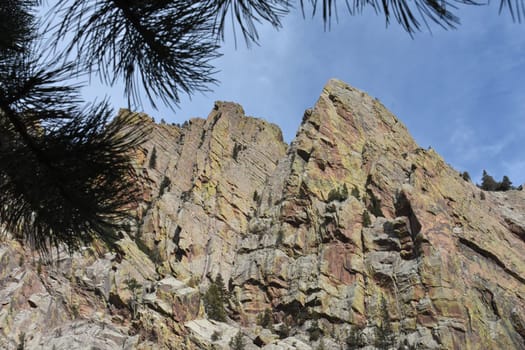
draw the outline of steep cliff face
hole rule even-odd
[[[0,348],[14,349],[22,343],[29,349],[117,348],[230,349],[230,340],[241,330],[246,349],[351,349],[355,348],[436,349],[525,349],[525,194],[519,190],[502,193],[484,192],[465,180],[434,151],[419,148],[400,121],[368,95],[334,79],[327,84],[314,108],[307,110],[297,136],[289,146],[284,143],[279,128],[262,120],[245,116],[241,106],[218,101],[207,119],[193,119],[181,126],[156,124],[146,115],[136,115],[143,125],[152,126],[151,138],[135,153],[145,197],[134,212],[137,219],[124,233],[116,253],[97,243],[72,256],[62,254],[52,262],[44,262],[14,240],[5,240],[0,247]],[[219,273],[225,282],[225,323],[208,319],[202,297]]]

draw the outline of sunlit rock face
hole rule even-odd
[[[525,196],[522,191],[484,192],[465,180],[431,149],[420,149],[402,123],[375,99],[339,80],[329,80],[315,106],[306,111],[296,137],[289,146],[283,142],[280,128],[261,119],[247,117],[237,103],[217,102],[207,119],[192,119],[183,125],[155,124],[150,117],[137,113],[135,127],[151,127],[151,137],[134,153],[143,191],[142,201],[131,211],[136,218],[122,234],[117,251],[111,251],[97,243],[71,256],[63,253],[50,264],[12,239],[0,245],[0,348],[15,349],[22,343],[29,349],[118,349],[230,349],[230,340],[242,330],[245,349],[351,349],[355,348],[436,349],[525,349]],[[209,320],[202,298],[219,273],[224,281],[226,322]],[[264,313],[270,313],[273,325],[260,324]]]

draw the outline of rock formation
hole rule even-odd
[[[150,117],[137,113],[138,125],[152,127],[151,137],[136,152],[135,160],[144,191],[143,199],[132,212],[136,218],[123,233],[116,252],[96,242],[71,256],[63,252],[46,261],[14,239],[5,239],[0,246],[0,349],[230,349],[231,340],[241,332],[246,349],[284,350],[289,349],[525,349],[525,195],[522,191],[484,192],[464,179],[431,149],[419,148],[402,123],[377,100],[337,80],[330,80],[313,109],[308,109],[295,139],[287,146],[278,127],[263,120],[245,116],[239,104],[218,101],[207,119],[192,119],[181,126],[154,123]],[[206,313],[203,296],[219,274],[224,282],[223,299],[227,320],[215,322]]]

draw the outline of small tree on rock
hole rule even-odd
[[[242,332],[239,330],[237,334],[232,338],[231,339],[229,343],[231,349],[234,350],[243,350],[245,349],[245,345]]]
[[[509,178],[509,177],[505,175],[500,183],[497,190],[500,191],[507,191],[512,189],[512,183]]]
[[[257,316],[257,324],[267,329],[272,329],[273,327],[273,317],[271,309],[267,308],[261,313]]]
[[[465,181],[470,182],[471,180],[470,174],[466,171],[464,171],[461,175],[461,176]]]
[[[375,340],[375,346],[381,350],[385,350],[389,349],[393,344],[394,340],[394,336],[391,324],[388,310],[388,306],[384,297],[382,295],[381,299],[380,310],[380,315],[381,321],[378,325],[376,329]]]
[[[493,177],[491,176],[490,176],[484,169],[482,177],[482,182],[480,188],[486,191],[507,191],[513,189],[512,183],[507,175],[503,176],[502,181],[500,182],[495,181]]]
[[[225,303],[228,301],[229,293],[225,285],[224,280],[221,274],[219,273],[218,273],[215,279],[214,283],[219,287],[220,291],[220,295],[222,299],[223,303]]]
[[[151,155],[149,161],[149,165],[148,163],[149,168],[154,169],[156,168],[156,162],[157,156],[156,151],[156,147],[154,146],[152,150]]]
[[[316,341],[321,338],[321,337],[323,334],[323,332],[321,328],[319,327],[319,323],[317,319],[314,319],[314,320],[311,325],[307,330],[307,331],[309,335],[309,340],[312,341]]]
[[[291,333],[292,328],[291,325],[291,321],[289,317],[285,317],[282,322],[281,326],[278,330],[279,335],[281,339],[283,339],[289,337]]]
[[[138,309],[140,302],[139,298],[140,298],[139,292],[141,291],[142,287],[142,286],[136,279],[132,277],[128,277],[124,282],[126,286],[126,287],[130,292],[132,296],[131,297],[129,301],[131,310],[132,312],[132,319],[135,319],[137,315]]]
[[[498,188],[499,184],[494,180],[494,178],[487,173],[486,170],[483,170],[481,188],[482,189],[486,191],[494,191]]]
[[[371,219],[368,210],[365,209],[362,214],[362,221],[363,227],[369,227],[371,224]]]
[[[203,298],[204,306],[208,317],[214,320],[223,322],[226,321],[226,312],[224,306],[225,299],[224,292],[224,284],[220,285],[221,280],[222,282],[222,277],[217,279],[211,283]]]
[[[352,350],[359,349],[365,346],[367,344],[366,343],[363,338],[362,329],[361,329],[356,326],[352,326],[352,327],[348,336],[345,341],[346,341],[346,349],[348,350]]]

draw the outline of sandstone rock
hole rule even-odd
[[[313,349],[310,345],[306,343],[301,340],[294,337],[289,337],[287,338],[278,342],[266,345],[261,349],[268,350],[311,350]]]
[[[149,292],[143,298],[145,303],[150,305],[155,309],[179,322],[184,322],[198,317],[200,310],[200,295],[198,290],[190,287],[170,276],[163,279],[149,286]]]
[[[62,254],[52,262],[44,261],[8,236],[0,245],[0,348],[15,349],[23,341],[37,349],[55,345],[59,348],[218,349],[228,349],[230,339],[242,328],[247,349],[314,349],[319,341],[310,340],[312,331],[321,336],[327,347],[343,346],[350,336],[360,340],[362,349],[374,349],[380,329],[389,329],[390,346],[424,349],[525,349],[525,193],[518,191],[480,194],[481,190],[465,180],[432,149],[420,149],[401,122],[374,98],[339,81],[330,80],[313,108],[307,111],[294,141],[286,146],[277,126],[245,115],[239,104],[218,101],[207,119],[193,118],[182,126],[153,123],[150,117],[136,113],[137,121],[152,128],[151,138],[136,150],[135,161],[144,191],[142,201],[131,212],[137,219],[130,221],[115,252],[97,244],[72,255]],[[200,298],[219,273],[223,276],[227,323],[207,321]],[[262,331],[256,324],[258,316],[268,308],[277,329]]]
[[[80,321],[72,323],[67,327],[63,327],[50,330],[47,334],[43,334],[41,338],[37,340],[32,340],[26,343],[27,348],[34,349],[48,349],[67,350],[92,348],[101,349],[123,349],[130,350],[135,348],[139,337],[129,337],[126,333],[110,324],[94,324],[88,321]]]
[[[190,321],[185,323],[185,327],[189,330],[192,341],[203,349],[230,349],[229,344],[230,340],[236,335],[239,329],[231,326],[225,323],[204,319]]]

